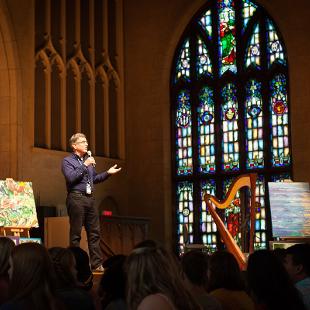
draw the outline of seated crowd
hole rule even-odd
[[[310,309],[310,244],[296,244],[281,252],[265,250],[257,250],[249,256],[247,270],[241,271],[235,257],[227,251],[218,251],[210,255],[196,250],[185,253],[180,259],[152,240],[147,240],[137,244],[129,255],[116,255],[109,258],[103,263],[104,273],[95,278],[90,270],[88,253],[80,248],[72,247],[66,248],[56,247],[48,249],[38,243],[24,243],[16,246],[12,240],[6,237],[0,237],[0,310],[45,309],[57,310],[68,309],[141,310],[169,310],[184,309],[237,310]]]

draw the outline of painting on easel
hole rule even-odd
[[[38,222],[33,191],[32,186],[32,182],[27,182],[15,181],[12,179],[8,179],[4,180],[0,180],[0,226],[5,227],[38,227]]]

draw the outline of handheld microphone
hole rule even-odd
[[[88,150],[87,153],[89,157],[92,157],[92,154],[90,150]],[[96,164],[94,163],[92,165],[94,168]]]

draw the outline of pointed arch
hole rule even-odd
[[[217,237],[216,228],[207,210],[202,198],[205,193],[216,195],[219,199],[223,198],[234,178],[251,171],[258,173],[257,186],[257,201],[261,204],[257,210],[255,248],[266,248],[271,235],[271,225],[267,186],[267,182],[292,178],[292,158],[290,142],[289,112],[288,65],[285,45],[279,30],[273,20],[261,6],[250,0],[209,0],[194,16],[183,34],[176,50],[171,75],[171,93],[173,137],[173,146],[176,220],[177,226],[177,245],[182,252],[183,242],[196,243],[203,243],[213,249],[221,246],[221,239]],[[245,215],[241,213],[240,204],[244,198],[239,192],[230,208],[220,215],[239,243],[242,234],[239,227]]]

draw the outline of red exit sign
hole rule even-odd
[[[103,212],[102,210],[102,215],[105,216],[112,216],[112,211],[104,210]]]

